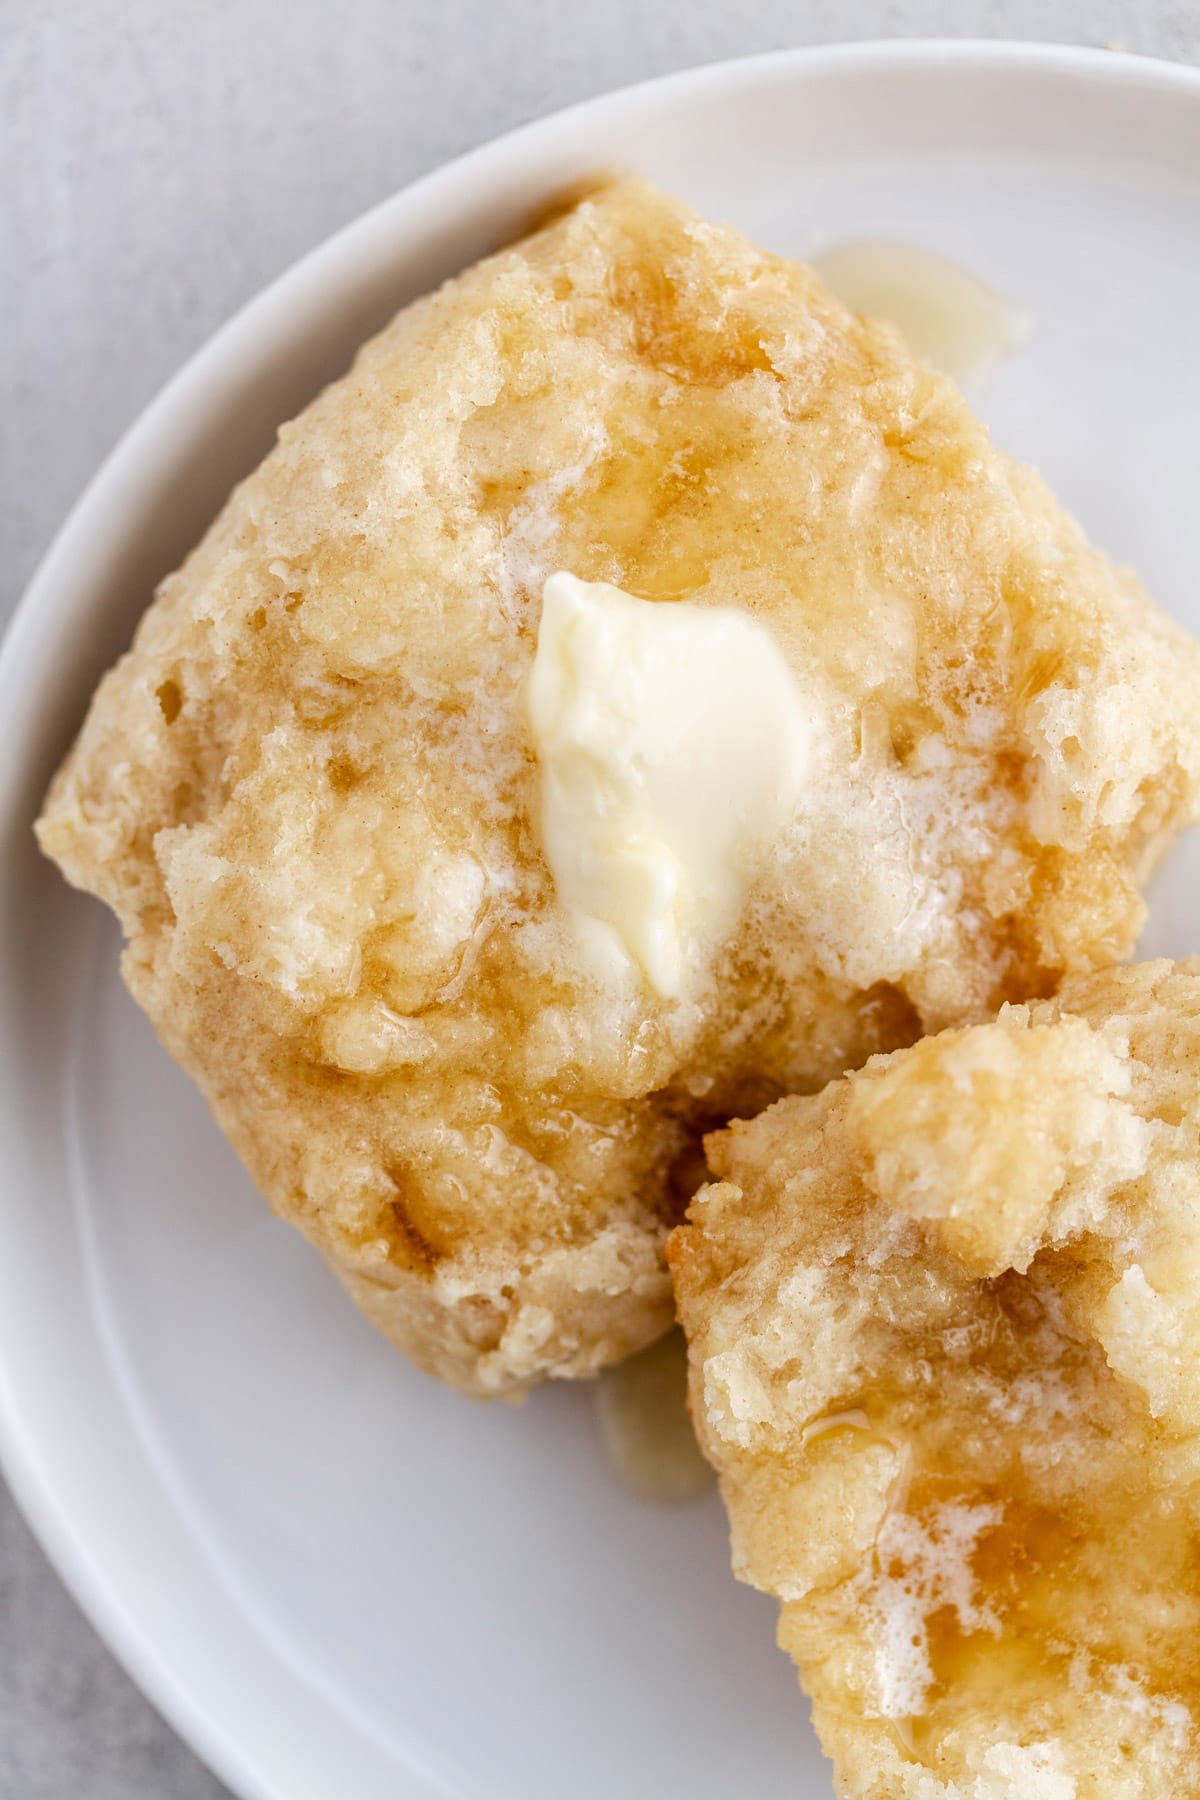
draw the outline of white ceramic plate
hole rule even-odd
[[[807,254],[845,235],[909,239],[957,257],[1033,313],[1034,342],[1000,372],[985,405],[1000,441],[1036,461],[1105,547],[1136,564],[1168,607],[1200,627],[1195,578],[1200,461],[1200,75],[1119,56],[1008,46],[907,44],[783,55],[700,71],[601,100],[520,132],[445,169],[362,219],[291,272],[220,333],[142,417],[81,501],[29,592],[0,664],[0,1440],[8,1476],[51,1556],[106,1639],[178,1729],[246,1800],[649,1800],[650,1796],[808,1800],[831,1793],[787,1665],[772,1647],[773,1606],[731,1582],[718,1502],[661,1512],[618,1492],[602,1467],[586,1392],[558,1388],[519,1410],[479,1408],[421,1378],[371,1333],[301,1241],[273,1219],[117,981],[115,929],[36,857],[28,827],[100,668],[124,645],[156,579],[177,561],[272,433],[397,305],[493,245],[553,189],[598,165],[630,164],[780,250]],[[1184,863],[1162,888],[1156,948],[1196,949]]]

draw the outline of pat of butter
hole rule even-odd
[[[813,724],[788,665],[770,632],[740,608],[638,599],[612,586],[556,572],[545,584],[537,649],[526,691],[528,719],[541,770],[541,841],[557,892],[582,941],[611,972],[632,966],[663,997],[683,998],[712,951],[734,926],[763,860],[794,816],[811,755]]]

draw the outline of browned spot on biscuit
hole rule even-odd
[[[179,685],[173,680],[169,679],[160,684],[156,691],[158,703],[165,721],[168,725],[172,724],[178,717],[182,708],[182,695]]]

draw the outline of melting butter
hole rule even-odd
[[[851,310],[895,324],[914,353],[953,378],[969,398],[977,397],[1001,360],[1027,343],[1032,326],[1028,314],[952,260],[917,246],[866,238],[835,245],[813,260],[813,266],[831,289]]]
[[[716,944],[733,928],[759,866],[794,815],[804,789],[814,725],[782,653],[768,629],[736,606],[646,600],[560,571],[546,581],[536,653],[524,698],[541,774],[541,843],[558,896],[585,954],[604,977],[638,976],[664,998],[685,998]]]
[[[595,1384],[595,1399],[601,1438],[611,1466],[621,1483],[638,1497],[666,1504],[682,1503],[710,1490],[716,1478],[698,1447],[686,1405],[687,1379],[687,1353],[682,1331],[675,1329],[647,1349],[602,1373]]]

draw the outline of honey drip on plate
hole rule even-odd
[[[596,1382],[595,1397],[600,1434],[612,1470],[621,1484],[638,1497],[666,1504],[680,1504],[710,1490],[715,1479],[698,1446],[686,1406],[687,1352],[682,1333],[676,1328],[654,1344],[603,1373]]]
[[[1001,360],[1027,343],[1032,325],[1027,314],[954,261],[918,246],[865,238],[836,244],[811,263],[830,289],[855,312],[895,324],[914,353],[953,379],[968,397],[976,399]]]

